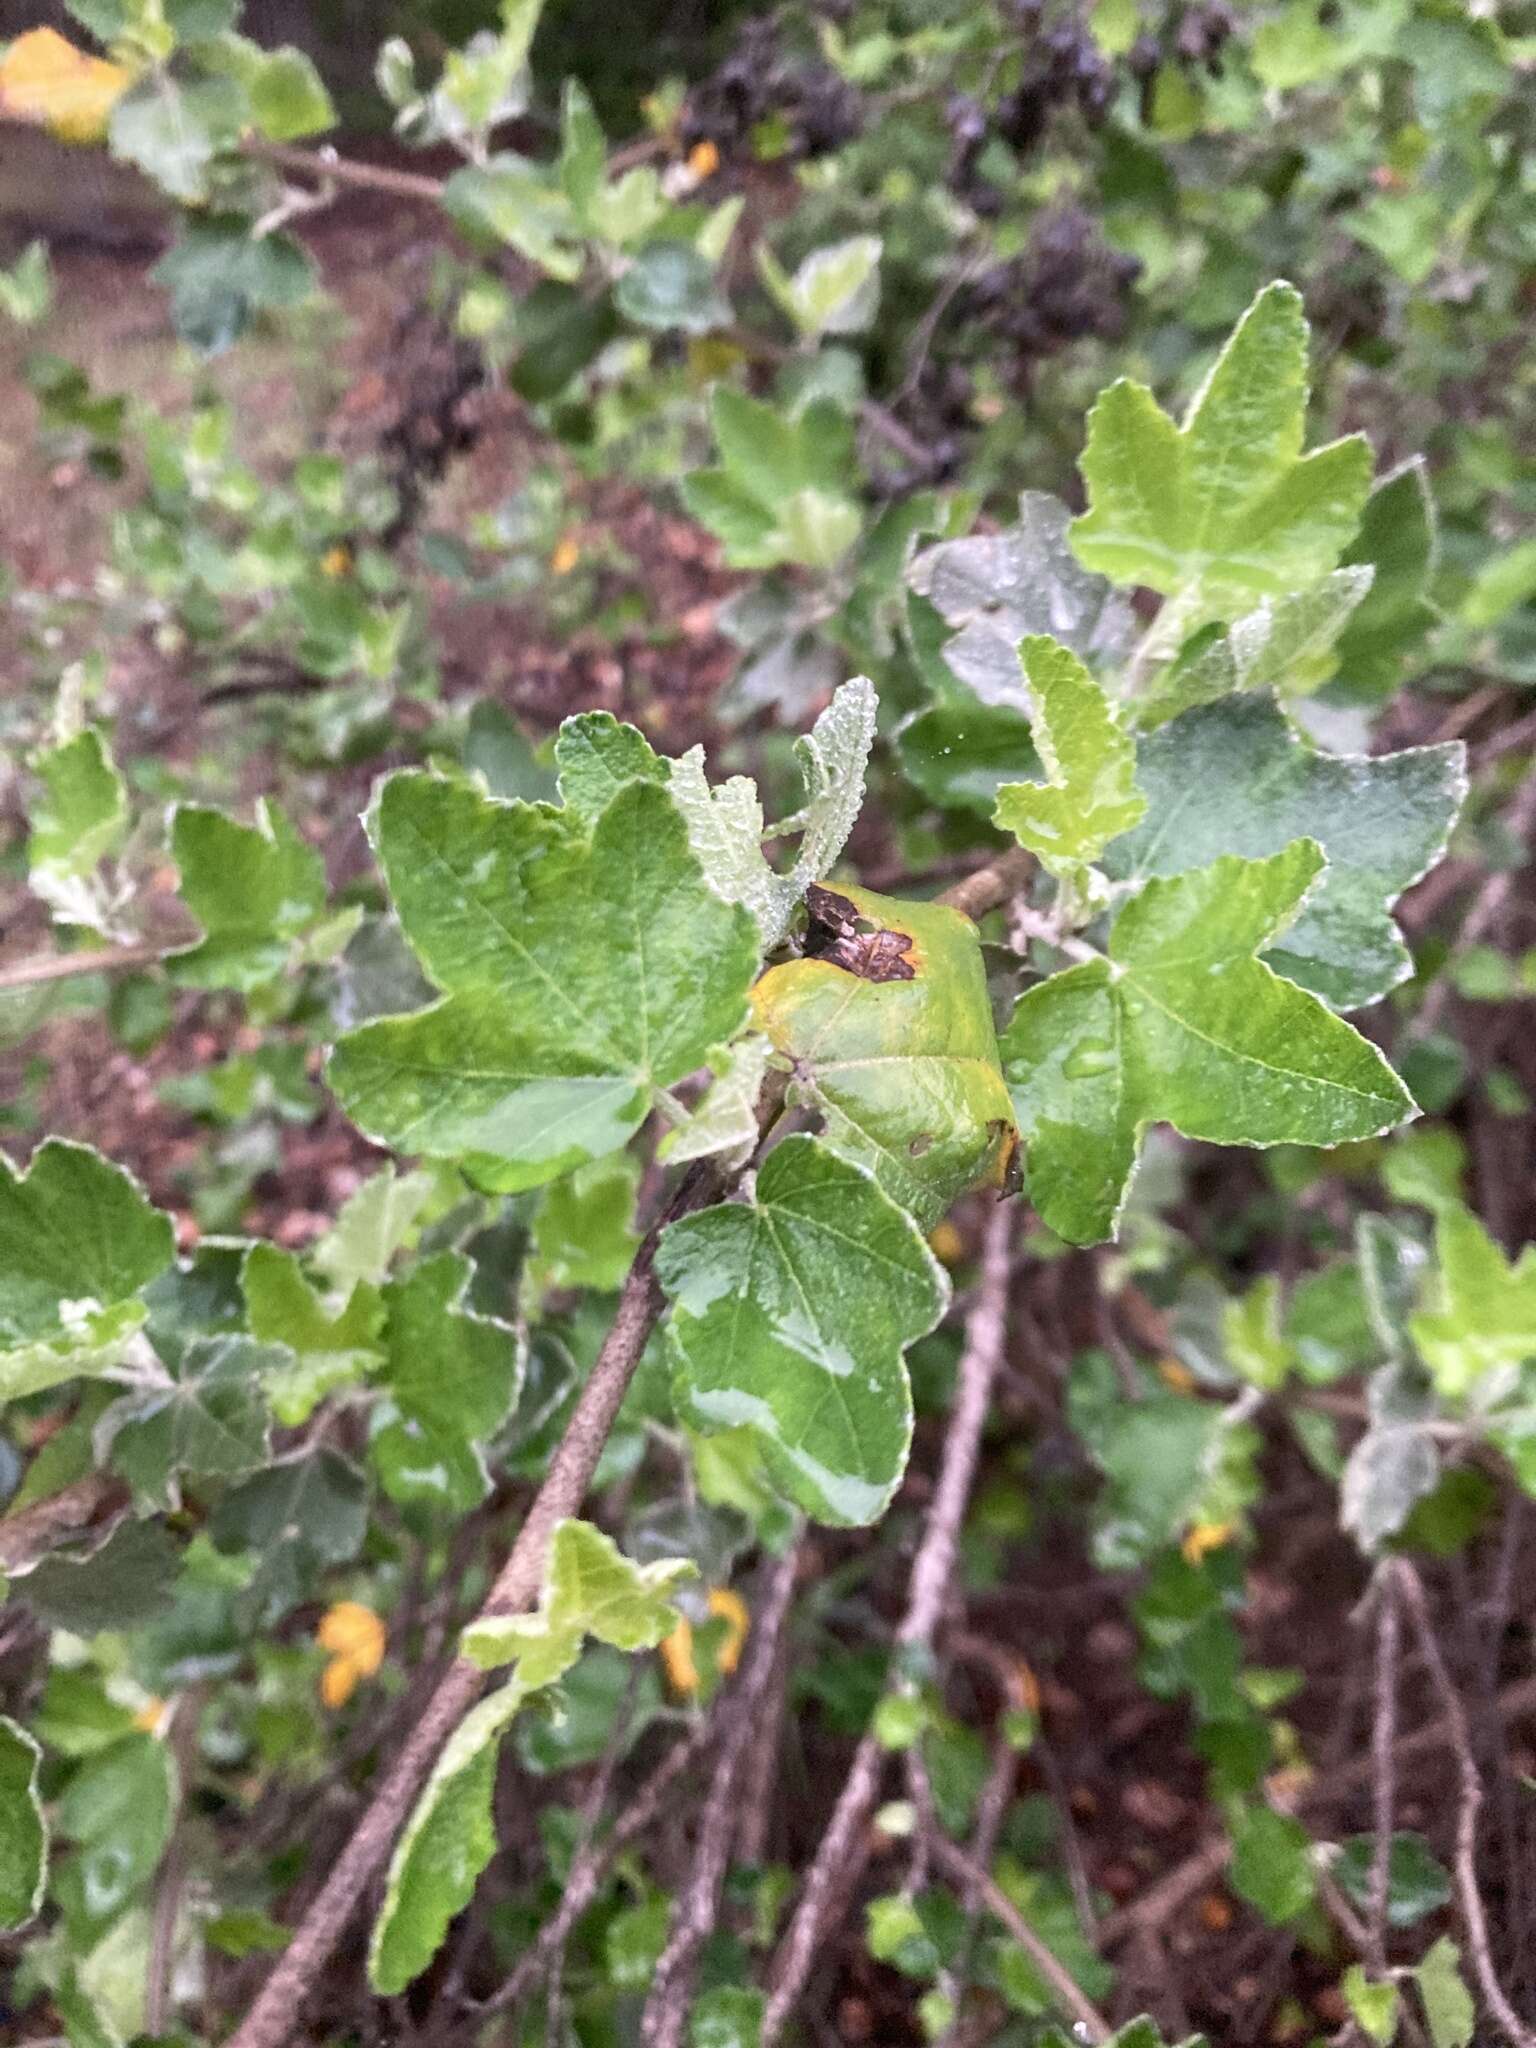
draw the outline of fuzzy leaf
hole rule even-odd
[[[356,1189],[343,1205],[331,1230],[312,1248],[311,1262],[340,1294],[349,1294],[358,1283],[381,1284],[396,1253],[412,1239],[419,1216],[433,1195],[432,1175],[422,1172],[400,1175],[390,1163]]]
[[[450,1737],[397,1845],[389,1871],[385,1901],[369,1947],[369,1978],[377,1992],[398,1993],[427,1966],[440,1945],[452,1918],[466,1905],[496,1846],[491,1807],[499,1740],[529,1695],[560,1678],[575,1662],[586,1634],[626,1650],[654,1646],[676,1621],[667,1592],[695,1569],[688,1561],[671,1559],[636,1567],[606,1537],[586,1524],[569,1520],[557,1524],[552,1536],[547,1577],[537,1614],[480,1622],[465,1633],[464,1650],[487,1669],[517,1659],[511,1678],[471,1711]]]
[[[418,1263],[408,1275],[385,1286],[387,1371],[390,1389],[401,1410],[438,1438],[484,1440],[501,1425],[515,1402],[521,1377],[516,1335],[510,1325],[470,1312],[462,1306],[472,1269],[468,1257],[456,1251],[445,1251]]]
[[[1373,1374],[1368,1385],[1369,1426],[1350,1453],[1341,1482],[1341,1523],[1370,1555],[1404,1527],[1417,1504],[1434,1490],[1441,1473],[1440,1454],[1429,1425],[1434,1416],[1434,1403],[1417,1377],[1398,1365],[1387,1365]]]
[[[884,1189],[926,1227],[970,1186],[1002,1184],[1013,1152],[1014,1132],[1007,1089],[1003,1084],[978,938],[972,921],[947,906],[895,900],[851,885],[814,894],[807,956],[770,969],[752,991],[757,1024],[796,1068],[790,1097],[820,1110],[830,1146],[871,1169]]]
[[[706,1433],[745,1427],[753,1432],[776,1479],[793,1500],[824,1522],[849,1525],[875,1521],[888,1502],[905,1466],[913,1413],[902,1349],[934,1326],[947,1298],[943,1275],[914,1225],[867,1173],[808,1136],[790,1136],[768,1155],[750,1202],[723,1204],[669,1225],[659,1249],[656,1274],[675,1305],[670,1328],[676,1409],[685,1425]]]
[[[1106,390],[1092,411],[1082,465],[1090,509],[1072,525],[1072,543],[1082,563],[1120,583],[1143,584],[1179,601],[1179,619],[1186,632],[1203,619],[1229,615],[1261,598],[1294,591],[1331,570],[1356,529],[1370,485],[1371,451],[1359,435],[1302,456],[1307,386],[1307,329],[1300,297],[1291,285],[1266,286],[1244,315],[1197,394],[1181,427],[1176,427],[1145,386],[1123,379]]]
[[[739,1029],[759,950],[755,925],[745,909],[723,904],[704,880],[680,814],[664,790],[645,781],[622,784],[587,836],[572,813],[490,801],[462,785],[408,772],[386,782],[373,820],[375,840],[406,934],[444,998],[416,1015],[378,1019],[343,1037],[331,1059],[331,1083],[356,1122],[383,1142],[437,1156],[468,1156],[479,1176],[507,1190],[531,1186],[620,1147],[648,1113],[652,1090],[682,1079]]]
[[[0,1929],[13,1930],[29,1922],[41,1907],[46,1884],[48,1853],[48,1832],[38,1785],[41,1749],[34,1739],[11,1719],[0,1716]]]
[[[236,1478],[263,1465],[269,1451],[269,1425],[261,1378],[287,1364],[287,1353],[236,1334],[195,1339],[182,1349],[164,1385],[133,1393],[109,1406],[97,1424],[93,1439],[97,1457],[129,1480],[141,1501],[151,1508],[173,1509],[180,1505],[179,1474]]]
[[[1053,1229],[1073,1243],[1095,1242],[1113,1233],[1147,1125],[1164,1120],[1187,1136],[1227,1144],[1333,1144],[1377,1134],[1413,1113],[1411,1097],[1378,1051],[1316,999],[1257,959],[1289,925],[1324,865],[1316,842],[1301,839],[1265,860],[1223,857],[1203,869],[1151,882],[1118,914],[1106,957],[1061,972],[1025,993],[1002,1040],[1003,1063],[1027,1149],[1030,1196]]]
[[[723,1153],[728,1160],[742,1160],[758,1140],[756,1108],[773,1050],[769,1040],[758,1033],[749,1033],[728,1049],[710,1058],[715,1077],[686,1121],[664,1135],[657,1152],[660,1158],[677,1163]]]
[[[172,825],[172,852],[181,874],[181,894],[206,932],[203,939],[171,956],[175,978],[194,987],[251,990],[273,979],[287,967],[296,940],[325,913],[325,872],[319,856],[302,840],[279,808],[264,799],[257,804],[255,827],[244,826],[217,810],[194,805],[178,806]]]
[[[1148,806],[1136,786],[1134,742],[1124,732],[1104,692],[1075,655],[1048,637],[1032,636],[1018,650],[1030,692],[1032,734],[1047,780],[1009,783],[998,790],[995,820],[1000,829],[1012,832],[1053,874],[1064,875],[1098,859],[1107,844],[1136,825]]]
[[[1195,709],[1139,741],[1136,774],[1149,805],[1147,820],[1108,850],[1102,866],[1116,881],[1180,874],[1232,853],[1252,859],[1277,853],[1300,836],[1318,841],[1329,863],[1282,942],[1267,949],[1271,966],[1338,1009],[1354,1009],[1377,999],[1411,972],[1411,960],[1391,918],[1391,904],[1441,855],[1466,791],[1464,752],[1458,743],[1415,748],[1375,758],[1325,755],[1298,733],[1272,699],[1258,696]]]
[[[127,792],[100,731],[88,727],[68,741],[33,755],[29,765],[44,785],[44,795],[33,805],[28,853],[30,887],[49,905],[58,920],[102,928],[101,913],[90,883],[99,862],[114,850],[128,826]]]
[[[487,1671],[515,1661],[517,1681],[529,1692],[554,1682],[573,1665],[588,1634],[626,1652],[654,1647],[676,1622],[671,1596],[679,1583],[697,1575],[691,1560],[671,1558],[638,1565],[624,1556],[606,1534],[579,1520],[566,1520],[556,1526],[545,1581],[537,1613],[488,1619],[471,1624],[462,1637],[463,1654]]]
[[[789,872],[777,874],[761,852],[766,829],[756,787],[749,778],[737,776],[712,789],[705,778],[704,750],[698,746],[670,764],[672,797],[688,824],[690,842],[708,880],[726,900],[745,904],[758,922],[765,952],[777,946],[786,934],[792,914],[809,884],[829,873],[847,841],[863,799],[866,766],[875,735],[876,695],[867,677],[842,684],[809,733],[796,740],[794,752],[805,790],[805,805],[792,822],[801,835],[800,849]]]
[[[139,1292],[169,1266],[175,1253],[171,1220],[151,1205],[134,1179],[87,1147],[53,1138],[39,1148],[24,1174],[0,1157],[0,1402],[41,1390],[79,1375],[98,1374],[114,1364],[146,1316]]]
[[[805,339],[827,334],[857,333],[868,327],[878,304],[878,268],[882,252],[880,237],[860,234],[809,253],[791,276],[785,274],[764,244],[758,243],[756,253],[759,270],[768,291]]]
[[[268,1391],[276,1418],[289,1427],[305,1421],[328,1391],[364,1378],[378,1361],[382,1312],[377,1290],[365,1283],[354,1288],[339,1309],[333,1309],[308,1281],[295,1254],[273,1244],[260,1241],[249,1248],[241,1273],[251,1333],[265,1344],[286,1347],[288,1365],[268,1375]]]
[[[1212,639],[1202,635],[1158,679],[1153,689],[1132,707],[1135,725],[1149,730],[1189,709],[1238,693],[1272,688],[1284,696],[1302,696],[1319,686],[1333,670],[1336,645],[1352,614],[1370,591],[1372,570],[1366,565],[1338,569],[1309,588],[1266,599]]]
[[[1536,1246],[1527,1245],[1516,1261],[1510,1261],[1477,1218],[1461,1205],[1445,1204],[1437,1217],[1438,1300],[1410,1320],[1410,1335],[1441,1394],[1463,1398],[1485,1374],[1536,1358]]]
[[[656,754],[640,730],[604,712],[585,712],[563,721],[554,748],[560,796],[565,808],[589,828],[595,825],[610,802],[625,785],[637,779],[667,785],[670,765]]]
[[[1032,635],[1047,635],[1082,657],[1117,658],[1128,642],[1133,622],[1130,608],[1105,579],[1084,569],[1068,541],[1069,514],[1063,503],[1045,492],[1024,492],[1019,499],[1019,522],[999,533],[938,543],[914,556],[907,579],[912,590],[928,600],[955,632],[942,649],[948,668],[986,704],[1024,709],[1026,704],[1018,658],[1019,642]]]
[[[788,561],[826,570],[840,560],[859,533],[862,517],[849,492],[857,477],[852,431],[847,416],[831,401],[815,400],[796,418],[723,386],[716,389],[711,414],[722,463],[717,468],[694,472],[683,480],[682,493],[689,510],[721,540],[728,564],[745,568],[764,568]]]

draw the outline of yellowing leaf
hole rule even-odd
[[[386,1643],[386,1628],[380,1616],[364,1604],[343,1600],[330,1607],[317,1627],[316,1640],[321,1647],[358,1665],[364,1675],[372,1675],[382,1664]]]
[[[91,143],[104,139],[112,107],[131,82],[132,74],[122,66],[81,51],[50,27],[31,29],[11,43],[0,63],[0,117],[41,125],[58,138],[69,143]]]

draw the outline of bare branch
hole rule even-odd
[[[961,1884],[977,1892],[1014,1941],[1025,1950],[1036,1969],[1091,2042],[1109,2041],[1111,2032],[1107,2022],[1052,1951],[1029,1924],[988,1872],[976,1864],[963,1848],[943,1837],[934,1843],[934,1855]]]

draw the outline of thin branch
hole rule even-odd
[[[330,144],[312,150],[251,136],[241,143],[242,154],[284,172],[311,178],[320,184],[374,191],[409,200],[441,205],[447,181],[427,174],[340,157]]]
[[[119,973],[154,965],[163,959],[168,949],[167,942],[144,941],[126,945],[39,957],[0,966],[0,994],[96,973]]]
[[[229,2048],[278,2048],[300,2022],[303,2004],[380,1866],[445,1741],[479,1696],[485,1674],[460,1657],[447,1672],[242,2024],[231,2038]],[[624,1285],[615,1318],[509,1556],[481,1612],[486,1616],[517,1613],[533,1602],[543,1581],[549,1541],[556,1523],[578,1511],[662,1303],[653,1265],[662,1230],[671,1220],[707,1204],[721,1190],[717,1175],[706,1164],[691,1169],[644,1239]]]
[[[1536,2048],[1536,2033],[1518,2017],[1496,1973],[1477,1873],[1477,1827],[1485,1790],[1473,1755],[1465,1708],[1447,1669],[1420,1576],[1408,1560],[1399,1557],[1391,1567],[1409,1612],[1431,1680],[1440,1700],[1460,1779],[1460,1790],[1454,1868],[1457,1897],[1472,1967],[1485,2003],[1512,2048]]]
[[[1014,1941],[1025,1950],[1034,1966],[1090,2041],[1100,2043],[1110,2040],[1111,2031],[1107,2022],[1052,1951],[1019,1912],[995,1880],[960,1846],[942,1837],[934,1843],[934,1855],[962,1885],[977,1892]]]
[[[1374,1843],[1369,1879],[1366,1959],[1377,1976],[1386,1976],[1390,1862],[1395,1802],[1395,1758],[1401,1625],[1401,1612],[1396,1578],[1389,1568],[1378,1577],[1375,1703],[1372,1732],[1373,1808]]]
[[[1029,879],[1034,863],[1032,855],[1023,847],[1016,846],[942,893],[937,900],[976,920],[1019,891]]]
[[[153,2036],[165,2033],[173,2017],[172,1999],[177,1933],[186,1878],[185,1824],[188,1784],[195,1760],[198,1728],[206,1696],[206,1688],[192,1685],[173,1703],[167,1738],[176,1769],[179,1809],[156,1878],[145,1996],[145,2031]]]
[[[1436,979],[1406,1034],[1406,1043],[1415,1044],[1435,1028],[1454,991],[1450,968],[1494,926],[1515,886],[1530,861],[1530,849],[1536,833],[1536,766],[1527,773],[1503,818],[1506,830],[1525,851],[1525,858],[1513,867],[1497,870],[1485,879],[1466,915]]]
[[[964,1512],[968,1503],[993,1382],[1004,1351],[1012,1212],[1000,1203],[988,1218],[977,1299],[969,1324],[937,1487],[911,1575],[907,1607],[895,1639],[895,1662],[899,1671],[930,1646],[948,1593]],[[770,1995],[762,2027],[762,2048],[772,2048],[802,1993],[823,1934],[829,1908],[852,1848],[866,1826],[877,1796],[884,1756],[872,1732],[860,1741],[830,1820],[806,1876],[796,1913],[773,1961]]]
[[[665,1948],[658,1961],[639,2027],[642,2048],[682,2048],[699,1955],[715,1926],[738,1817],[737,1788],[750,1739],[756,1731],[762,1702],[773,1673],[801,1559],[798,1541],[776,1562],[753,1631],[745,1668],[720,1749],[699,1826],[698,1843],[688,1883],[677,1899]]]

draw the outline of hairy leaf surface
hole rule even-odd
[[[1032,733],[1048,780],[1007,783],[998,790],[995,820],[1001,829],[1012,832],[1051,872],[1062,876],[1098,859],[1107,844],[1136,825],[1148,807],[1136,784],[1135,747],[1101,688],[1073,652],[1048,637],[1034,636],[1023,641],[1018,653],[1029,686]]]

